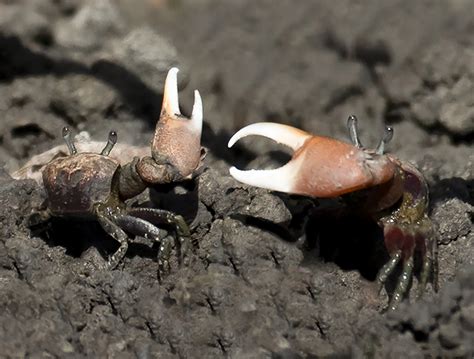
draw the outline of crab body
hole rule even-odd
[[[401,261],[403,269],[390,303],[389,307],[394,310],[406,293],[412,278],[415,252],[419,252],[423,260],[418,293],[422,293],[429,279],[433,280],[436,289],[436,240],[434,236],[433,226],[428,216],[428,187],[422,174],[412,165],[384,152],[385,145],[392,139],[393,130],[387,126],[384,136],[375,150],[366,149],[361,144],[357,131],[357,118],[350,115],[348,123],[352,144],[326,137],[313,135],[289,126],[273,123],[255,123],[240,130],[229,140],[229,148],[240,139],[249,135],[261,135],[291,147],[294,151],[291,161],[279,168],[270,170],[252,170],[244,171],[231,167],[230,172],[233,177],[246,184],[283,192],[318,198],[340,198],[345,207],[360,214],[364,214],[374,219],[383,228],[385,245],[390,257],[389,262],[382,267],[377,277],[378,287],[382,288],[388,277]]]
[[[105,203],[112,198],[117,198],[118,194],[118,187],[114,180],[119,174],[119,170],[120,166],[118,162],[106,156],[92,153],[82,153],[66,157],[58,158],[46,165],[43,171],[43,180],[49,204],[49,210],[53,216],[69,216],[88,217],[92,216],[97,205]]]
[[[63,128],[63,136],[70,155],[55,150],[42,154],[29,166],[16,172],[20,176],[30,175],[44,186],[47,198],[47,206],[46,217],[83,218],[96,219],[107,233],[121,244],[119,248],[109,259],[105,267],[115,268],[128,250],[129,234],[142,236],[159,242],[158,260],[160,272],[169,270],[169,258],[174,247],[178,249],[181,263],[188,250],[189,242],[189,228],[182,217],[171,212],[152,208],[129,208],[124,201],[137,195],[147,188],[156,184],[166,184],[192,178],[201,164],[202,154],[200,143],[203,116],[201,99],[198,90],[195,91],[195,104],[191,119],[187,119],[179,113],[177,85],[177,68],[172,68],[169,72],[165,84],[162,113],[155,131],[155,139],[152,143],[150,156],[146,155],[134,158],[123,164],[120,160],[109,156],[117,141],[117,133],[111,131],[106,145],[100,154],[89,152],[78,153],[68,128]],[[163,224],[174,227],[176,237],[164,236],[158,227]],[[130,157],[131,153],[143,153],[143,148],[132,148],[123,155]],[[97,142],[81,143],[86,148],[96,148]],[[54,157],[45,164],[44,159]],[[38,181],[38,173],[41,173],[41,181]]]
[[[14,179],[32,179],[36,181],[40,187],[44,187],[43,180],[43,172],[46,166],[56,159],[66,157],[70,155],[66,144],[56,146],[40,154],[33,156],[30,160],[26,162],[24,166],[11,174]],[[136,157],[141,158],[147,156],[150,151],[149,146],[136,146],[120,142],[115,145],[113,150],[108,157],[123,165],[130,163]],[[74,141],[78,153],[100,153],[104,146],[103,141],[92,141],[88,132],[84,131],[75,136]]]

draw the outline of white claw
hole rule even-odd
[[[174,114],[180,115],[178,92],[177,79],[177,73],[179,72],[179,68],[173,67],[168,72],[165,83],[163,99],[163,107],[169,115],[176,115]]]
[[[192,111],[191,119],[191,123],[193,127],[196,131],[200,133],[202,132],[203,118],[203,109],[202,100],[200,94],[198,90],[194,90],[194,103]]]
[[[291,148],[295,151],[302,146],[305,141],[313,135],[293,127],[276,123],[262,122],[249,125],[241,129],[232,136],[228,143],[228,147],[231,147],[240,139],[250,135],[258,135],[266,137]]]
[[[249,170],[243,171],[231,166],[229,171],[232,177],[239,181],[248,185],[287,193],[295,193],[296,177],[299,172],[300,161],[295,161],[293,160],[280,168],[268,170]]]

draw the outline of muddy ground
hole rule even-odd
[[[154,1],[0,0],[0,159],[6,166],[0,177],[0,357],[204,358],[209,357],[253,358],[370,357],[472,357],[474,352],[474,233],[473,228],[474,182],[474,2],[466,0],[440,2],[408,0],[341,2],[247,0],[235,1],[207,0]],[[203,145],[209,148],[203,173],[195,181],[172,188],[159,188],[134,200],[132,205],[150,200],[153,205],[182,213],[190,224],[196,248],[188,267],[177,268],[160,284],[157,280],[156,248],[144,239],[137,237],[118,269],[111,271],[97,270],[95,265],[117,248],[97,224],[55,220],[30,228],[26,224],[44,200],[44,193],[32,180],[13,181],[7,174],[22,165],[28,158],[61,143],[61,128],[66,124],[76,132],[87,130],[94,139],[105,141],[108,131],[115,128],[124,144],[148,145],[159,112],[164,78],[170,66],[179,66],[182,112],[190,113],[193,89],[200,89],[206,111]],[[422,300],[416,301],[413,294],[394,313],[385,313],[387,294],[375,295],[374,277],[387,258],[377,226],[357,218],[310,220],[312,230],[303,230],[308,209],[321,203],[242,186],[228,175],[228,165],[259,167],[274,165],[289,158],[282,149],[263,139],[246,140],[230,151],[225,146],[233,132],[246,124],[266,120],[290,124],[320,134],[347,139],[345,120],[351,113],[359,116],[363,142],[376,145],[385,122],[396,128],[389,150],[423,170],[431,189],[431,216],[439,231],[439,294],[429,287]],[[317,239],[314,249],[305,245],[305,239]]]

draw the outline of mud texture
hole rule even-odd
[[[474,353],[474,146],[474,3],[470,1],[362,1],[356,2],[183,0],[179,1],[45,0],[0,1],[0,161],[6,166],[0,173],[0,357],[123,358],[309,358],[330,356],[363,358],[436,357],[472,357]],[[133,199],[131,205],[143,202],[183,214],[191,226],[195,252],[188,267],[177,268],[159,284],[157,277],[156,249],[146,239],[137,237],[120,267],[112,271],[99,270],[96,265],[117,248],[94,221],[86,224],[57,219],[33,226],[35,214],[43,205],[44,192],[33,180],[13,180],[7,175],[33,156],[61,143],[61,129],[65,124],[77,133],[86,129],[94,140],[105,140],[110,129],[117,130],[121,143],[148,145],[160,110],[164,76],[171,65],[180,67],[181,105],[184,113],[190,113],[193,89],[198,88],[203,96],[205,119],[203,145],[209,148],[204,171],[195,181],[171,188],[158,188]],[[349,114],[359,115],[363,143],[376,145],[387,122],[396,128],[390,151],[416,164],[426,176],[431,189],[431,216],[439,231],[439,294],[430,287],[419,302],[413,294],[394,313],[384,313],[388,295],[377,296],[374,290],[374,277],[387,258],[377,227],[358,218],[310,218],[307,230],[303,230],[308,211],[322,203],[243,186],[228,176],[228,165],[256,167],[273,166],[289,158],[282,148],[262,139],[249,139],[230,151],[225,144],[233,132],[248,123],[266,120],[290,124],[320,134],[347,139],[345,121]]]

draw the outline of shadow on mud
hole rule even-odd
[[[14,36],[6,36],[0,33],[0,82],[12,82],[15,78],[42,75],[52,75],[58,77],[63,77],[73,74],[80,74],[94,77],[115,90],[119,95],[120,99],[130,112],[149,126],[149,130],[154,130],[155,120],[161,109],[162,99],[162,94],[156,92],[145,84],[141,79],[123,67],[113,62],[102,59],[95,62],[90,66],[74,60],[62,58],[55,59],[39,52],[35,52],[24,45],[20,39]],[[228,161],[232,158],[227,150],[227,144],[230,134],[224,131],[216,133],[204,122],[202,144],[211,150],[214,155]],[[51,111],[61,117],[64,116],[55,107],[51,105]]]

